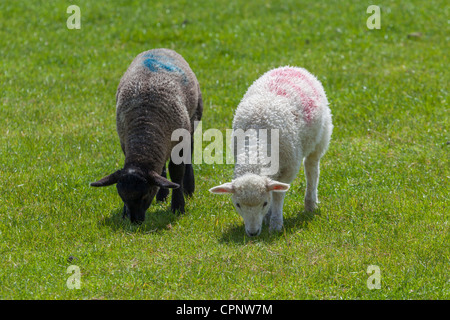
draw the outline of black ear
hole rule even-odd
[[[118,181],[121,176],[122,170],[119,170],[95,182],[91,183],[90,182],[90,186],[96,187],[100,187],[109,186],[118,182]]]
[[[180,187],[180,185],[176,183],[174,183],[165,178],[161,176],[157,173],[155,171],[151,171],[149,174],[149,181],[155,185],[164,188],[169,188],[176,189]]]

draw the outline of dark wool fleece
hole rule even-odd
[[[172,148],[179,141],[171,142],[172,131],[181,128],[188,130],[193,136],[194,122],[201,119],[203,108],[201,93],[197,78],[183,57],[174,51],[167,49],[155,49],[143,52],[135,58],[121,79],[116,94],[117,129],[122,149],[125,155],[125,167],[129,164],[161,173],[166,161],[169,159]]]

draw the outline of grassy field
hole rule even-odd
[[[448,101],[449,7],[447,1],[314,1],[294,0],[266,1],[177,1],[0,1],[0,141],[0,299],[450,299],[449,268],[449,124]],[[197,192],[187,203],[185,216],[172,215],[169,203],[154,203],[147,212],[146,222],[138,227],[121,219],[121,201],[114,187],[95,189],[88,184],[122,167],[124,159],[115,129],[115,92],[120,78],[138,52],[159,47],[173,48],[185,57],[198,77],[204,97],[203,128],[231,129],[233,112],[249,85],[265,71],[285,64],[305,67],[321,80],[328,95],[335,127],[328,152],[321,161],[320,209],[315,215],[303,212],[305,181],[302,170],[288,192],[284,207],[285,227],[281,234],[269,234],[266,226],[258,238],[249,238],[228,197],[209,194],[208,189],[232,178],[233,165],[195,165]],[[81,8],[81,30],[68,30],[66,8],[73,3]],[[377,3],[381,9],[381,29],[367,29],[367,7]],[[369,265],[379,266],[382,288],[370,290],[367,286]],[[80,289],[67,288],[68,266],[77,265],[81,273]]]

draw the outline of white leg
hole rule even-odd
[[[316,209],[319,202],[318,199],[318,188],[320,171],[319,166],[321,157],[326,151],[328,147],[333,126],[331,122],[331,117],[326,117],[323,129],[324,129],[320,143],[316,147],[315,151],[308,155],[304,160],[304,165],[306,180],[305,209],[307,211],[312,211]]]
[[[281,231],[283,226],[283,205],[285,194],[285,192],[273,192],[272,195],[272,204],[271,209],[270,224],[269,231]]]
[[[318,198],[317,193],[318,184],[319,180],[320,171],[319,167],[320,159],[316,152],[306,157],[304,161],[304,165],[306,180],[305,208],[306,211],[312,211],[317,209]]]

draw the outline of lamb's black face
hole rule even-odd
[[[161,176],[156,172],[152,170],[148,171],[144,171],[136,167],[129,167],[117,171],[95,182],[91,183],[91,186],[96,187],[104,187],[116,184],[118,192],[124,203],[124,216],[129,216],[131,221],[139,223],[143,222],[145,219],[145,213],[151,203],[159,188],[175,189],[180,187],[180,185],[172,182]]]
[[[149,207],[159,187],[149,185],[145,179],[135,174],[124,174],[119,180],[117,184],[117,190],[124,203],[124,214],[128,215],[132,223],[142,223],[145,219],[145,212]]]

